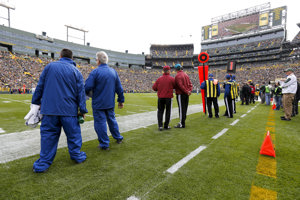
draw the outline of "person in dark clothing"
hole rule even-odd
[[[293,104],[293,108],[292,117],[296,116],[297,114],[298,116],[298,103],[300,99],[300,84],[298,81],[297,84],[297,89],[294,99]]]
[[[274,96],[276,104],[276,109],[274,110],[280,110],[282,98],[282,89],[279,82],[278,81],[275,85],[274,94]]]
[[[220,95],[220,87],[218,81],[218,80],[213,78],[213,74],[209,74],[209,79],[201,83],[201,89],[205,89],[206,91],[206,97],[207,107],[209,115],[209,116],[207,117],[212,118],[212,104],[214,105],[215,115],[216,118],[219,118],[219,112],[218,99],[217,99]]]
[[[233,89],[232,82],[228,81],[231,79],[230,75],[226,75],[225,78],[226,78],[225,87],[224,100],[226,108],[225,114],[222,116],[227,116],[229,118],[233,118],[233,109],[232,100],[234,97],[234,93]]]
[[[192,87],[193,87],[188,75],[181,69],[183,69],[181,65],[180,64],[176,64],[174,67],[177,72],[177,74],[175,77],[175,88],[176,96],[179,110],[179,114],[180,122],[174,127],[177,128],[185,128],[185,124],[187,109],[188,109],[189,97],[191,95],[192,91]]]
[[[251,89],[250,95],[250,99],[249,103],[251,103],[255,104],[255,87],[252,81],[249,83],[249,85]]]
[[[260,90],[260,95],[259,93],[261,100],[261,104],[264,104],[265,102],[265,91],[266,87],[265,89],[266,85],[265,87],[265,82],[262,82],[262,85],[259,90]]]
[[[160,77],[157,79],[152,88],[155,91],[157,91],[158,101],[158,109],[157,114],[159,131],[163,131],[163,128],[167,130],[171,128],[169,125],[173,100],[173,90],[175,87],[175,80],[174,78],[170,76],[170,67],[168,66],[164,66],[163,68],[164,74]],[[164,127],[163,124],[163,117],[164,111],[166,109],[165,120]]]
[[[242,104],[240,105],[244,105],[244,103],[247,105],[249,105],[249,98],[251,89],[248,84],[249,83],[245,82],[242,87],[241,92],[242,98],[241,96]]]

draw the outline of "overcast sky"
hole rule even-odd
[[[287,5],[287,39],[291,41],[300,30],[295,23],[300,23],[300,0],[271,0],[267,1],[257,0],[248,1],[244,0],[166,0],[98,0],[30,0],[0,0],[0,2],[8,2],[17,8],[11,11],[11,27],[38,34],[46,32],[49,37],[65,40],[67,37],[65,25],[69,25],[87,30],[86,37],[86,42],[90,42],[91,46],[123,52],[127,50],[131,53],[139,54],[144,51],[148,55],[151,44],[176,44],[193,43],[195,49],[194,54],[200,53],[201,33],[201,27],[207,25],[211,25],[211,18],[237,11],[265,3],[271,2],[271,8],[283,6]],[[7,9],[0,8],[0,17],[7,17]],[[84,37],[73,30],[69,34],[79,37]],[[74,42],[83,44],[83,41],[73,38],[69,38]],[[0,24],[8,25],[4,19],[0,19]]]

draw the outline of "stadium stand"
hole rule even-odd
[[[150,50],[150,55],[146,55],[146,62],[148,67],[160,68],[163,66],[168,65],[172,67],[173,66],[177,63],[179,63],[184,67],[193,67],[193,61],[192,61],[194,50],[194,45],[192,44],[184,44],[182,45],[151,45]]]

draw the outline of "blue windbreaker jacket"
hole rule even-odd
[[[78,111],[83,114],[88,112],[86,108],[86,102],[85,98],[83,77],[79,70],[76,67],[76,63],[72,59],[66,58],[62,58],[58,61],[54,62],[48,64],[44,69],[41,75],[37,86],[32,98],[32,104],[41,105],[41,114],[46,115],[69,116],[77,116]]]
[[[124,102],[124,98],[123,89],[118,75],[116,71],[108,66],[107,64],[100,64],[97,68],[92,71],[89,76],[85,83],[85,91],[87,95],[91,90],[93,92],[92,97],[92,108],[95,109],[110,109],[115,107],[115,94],[117,93],[118,97],[117,102],[122,103]]]

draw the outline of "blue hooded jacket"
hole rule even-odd
[[[124,102],[124,98],[123,89],[118,75],[116,71],[108,66],[107,64],[100,64],[97,68],[92,71],[89,76],[85,83],[85,91],[87,95],[91,90],[93,92],[92,97],[92,108],[95,109],[110,109],[115,107],[115,94],[117,93],[118,97],[117,102],[122,103]]]
[[[32,104],[41,105],[41,114],[45,115],[66,116],[78,116],[78,107],[81,114],[83,114],[88,112],[86,108],[86,102],[85,98],[83,77],[79,70],[76,67],[76,63],[71,59],[63,57],[58,61],[49,63],[44,69],[41,75],[37,86],[32,98]]]

